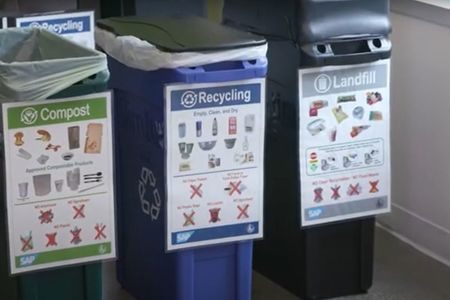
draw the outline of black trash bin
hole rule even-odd
[[[269,41],[269,69],[267,81],[268,98],[267,117],[265,195],[265,239],[255,243],[254,269],[304,299],[320,299],[367,292],[372,284],[375,217],[367,217],[301,228],[301,198],[299,161],[299,90],[298,69],[332,66],[350,66],[390,58],[391,47],[388,37],[391,29],[389,18],[389,0],[327,1],[301,0],[287,1],[281,5],[275,1],[247,1],[244,7],[240,1],[229,0],[225,5],[224,22],[264,35]]]

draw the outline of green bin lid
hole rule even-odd
[[[162,51],[167,52],[210,51],[218,51],[264,45],[267,41],[262,37],[257,36],[250,33],[241,31],[212,22],[204,18],[189,16],[176,16],[174,17],[116,17],[98,20],[97,25],[99,28],[110,32],[118,36],[134,36],[142,40],[147,41]]]

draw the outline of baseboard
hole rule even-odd
[[[378,226],[390,233],[397,238],[413,247],[424,254],[450,267],[450,230],[449,230],[422,217],[396,204],[392,204],[392,210],[391,214],[385,215],[378,217]]]

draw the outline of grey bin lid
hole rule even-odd
[[[299,16],[298,20],[299,36],[300,45],[329,41],[343,37],[361,37],[388,36],[391,31],[391,25],[389,19],[389,0],[323,0],[295,0],[299,2]]]
[[[149,42],[160,50],[166,52],[193,52],[216,51],[235,49],[262,45],[266,44],[266,40],[262,37],[228,27],[215,23],[203,18],[191,16],[174,16],[172,17],[116,17],[98,20],[97,25],[99,28],[110,32],[118,36],[134,36],[142,40]]]

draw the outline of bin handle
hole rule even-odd
[[[330,40],[329,41],[303,45],[301,48],[308,56],[318,59],[340,59],[358,57],[367,60],[377,60],[380,55],[385,54],[389,54],[391,51],[392,45],[389,39],[384,37],[371,37],[363,39],[352,36],[351,38],[347,37],[342,37]],[[343,51],[344,47],[339,46],[348,46],[356,48],[356,51],[347,52]]]

